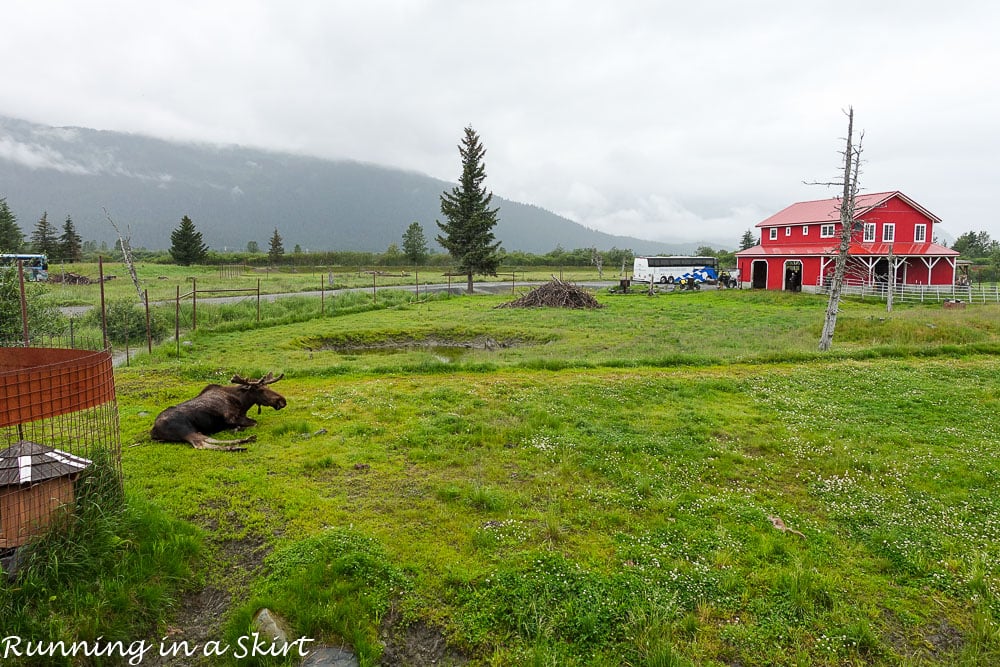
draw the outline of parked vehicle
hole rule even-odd
[[[0,255],[0,267],[11,266],[16,266],[19,261],[23,264],[25,280],[34,282],[37,281],[41,282],[48,280],[48,261],[46,255],[40,254],[4,253]]]
[[[634,259],[632,280],[638,282],[651,282],[663,284],[674,284],[690,278],[699,283],[705,282],[714,284],[717,280],[718,272],[718,258],[709,256],[643,256]]]

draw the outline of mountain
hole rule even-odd
[[[240,251],[252,240],[265,250],[275,228],[287,249],[384,251],[391,243],[399,245],[405,228],[414,221],[420,222],[431,245],[438,230],[434,220],[440,219],[440,194],[455,184],[410,171],[345,160],[329,160],[242,147],[172,142],[140,135],[71,127],[52,127],[0,116],[0,191],[27,238],[44,211],[58,231],[69,215],[82,239],[113,243],[117,236],[107,219],[108,214],[123,230],[128,226],[133,247],[168,249],[170,235],[185,214],[191,218],[211,249]],[[598,232],[536,206],[494,197],[493,204],[501,209],[495,233],[506,249],[543,254],[557,247],[630,248],[640,253],[691,252],[692,244],[671,245]]]

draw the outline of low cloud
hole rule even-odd
[[[654,194],[612,199],[602,195],[595,189],[576,184],[569,198],[574,208],[559,210],[557,213],[591,228],[615,234],[664,242],[708,242],[730,250],[736,247],[740,237],[746,229],[751,228],[770,214],[753,205],[735,205],[719,208],[717,204],[712,211],[700,211],[669,196]]]
[[[155,183],[159,188],[167,187],[174,180],[172,175],[164,173],[142,174],[127,168],[117,159],[109,153],[96,152],[70,157],[56,147],[61,142],[75,142],[78,138],[77,133],[72,130],[65,132],[53,127],[52,132],[36,131],[34,135],[40,138],[38,142],[28,143],[20,141],[9,135],[0,135],[0,160],[8,160],[34,170],[53,170],[65,173],[80,175],[89,175],[110,174]]]
[[[8,136],[0,136],[0,159],[6,159],[25,166],[34,170],[45,169],[52,169],[60,172],[87,175],[95,172],[67,158],[58,151],[46,146],[25,143],[17,141]]]

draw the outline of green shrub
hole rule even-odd
[[[171,615],[183,591],[193,578],[192,564],[201,547],[200,537],[191,525],[169,518],[157,508],[134,498],[124,499],[115,468],[96,463],[78,482],[75,510],[64,515],[47,533],[19,549],[19,565],[13,579],[0,575],[0,614],[4,636],[15,635],[27,642],[130,641],[153,635]],[[16,658],[3,664],[20,664]]]
[[[146,312],[143,307],[127,299],[119,299],[109,302],[106,306],[106,321],[108,338],[114,343],[121,344],[129,343],[145,340],[147,331]],[[168,325],[166,319],[161,313],[151,309],[149,321],[149,333],[155,343],[167,337]],[[84,319],[85,324],[101,328],[101,315],[99,309],[95,309],[88,312]]]
[[[22,312],[20,298],[20,289],[16,269],[9,267],[0,267],[0,344],[19,343],[23,338]],[[46,286],[36,283],[27,283],[25,287],[29,334],[33,338],[40,336],[53,336],[62,334],[66,327],[66,318],[60,313],[59,309],[46,300]]]

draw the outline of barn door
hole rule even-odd
[[[792,291],[794,292],[801,291],[802,279],[802,262],[795,260],[790,260],[785,262],[784,283],[783,289],[787,291]]]
[[[751,287],[755,289],[767,289],[767,282],[768,266],[766,260],[755,260],[752,264]]]

